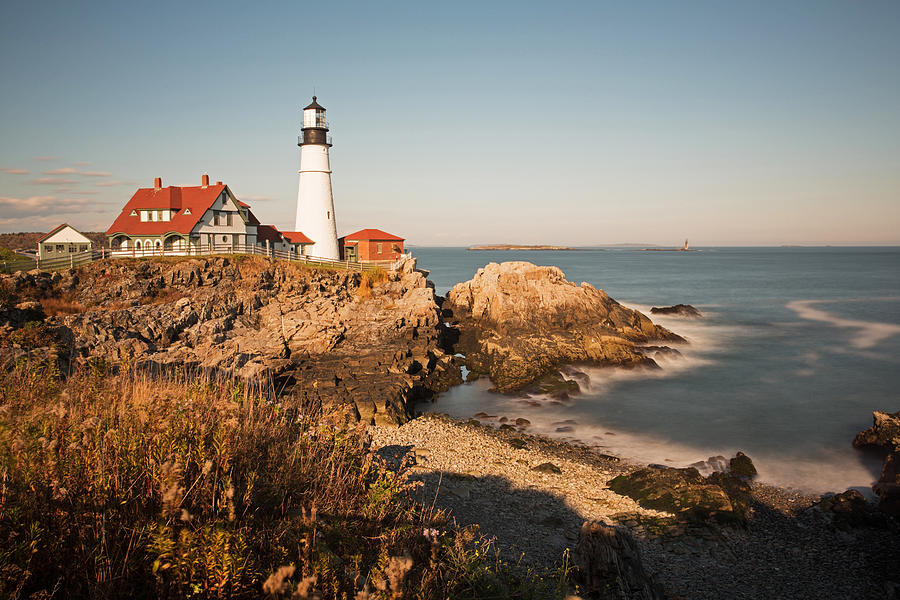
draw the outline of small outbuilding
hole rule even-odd
[[[297,254],[306,254],[308,250],[315,242],[302,232],[298,231],[284,231],[286,232],[281,232],[286,244],[290,246],[291,251]]]
[[[92,243],[90,239],[69,225],[65,223],[58,226],[37,240],[37,253],[38,258],[42,260],[65,257],[73,254],[92,250]]]
[[[282,232],[272,225],[257,225],[257,244],[265,248],[267,252],[271,250],[299,255],[305,255],[307,250],[313,243],[311,239],[301,232]]]
[[[378,229],[369,228],[352,233],[340,238],[340,246],[342,250],[344,260],[366,263],[390,263],[400,258],[403,253],[405,239]]]

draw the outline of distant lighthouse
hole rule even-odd
[[[302,135],[298,139],[298,144],[301,148],[298,197],[296,219],[296,230],[302,232],[314,242],[307,251],[309,255],[326,258],[338,259],[339,255],[331,180],[329,150],[331,146],[325,114],[325,108],[318,104],[314,95],[313,102],[303,109]]]

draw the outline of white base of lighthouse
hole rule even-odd
[[[306,251],[308,255],[338,260],[339,254],[331,180],[331,175],[328,146],[323,144],[303,144],[301,148],[301,153],[296,223],[296,230],[301,231],[314,242]]]

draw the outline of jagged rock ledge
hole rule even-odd
[[[880,478],[873,486],[873,490],[880,499],[879,507],[885,512],[892,515],[900,516],[900,411],[891,414],[876,410],[873,414],[873,426],[858,433],[853,442],[854,446],[858,448],[871,448],[875,449],[884,455],[884,459]]]
[[[278,392],[304,402],[351,404],[357,417],[380,423],[400,423],[410,418],[412,404],[462,381],[458,364],[440,348],[443,328],[432,288],[410,259],[399,271],[382,273],[375,278],[355,272],[308,268],[258,257],[108,260],[54,275],[32,272],[1,276],[0,349],[4,359],[39,350],[16,343],[12,332],[41,319],[49,338],[53,338],[63,374],[74,364],[100,357],[111,363],[127,363],[159,369],[193,369],[245,378],[270,378]],[[43,309],[61,314],[44,318]]]

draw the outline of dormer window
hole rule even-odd
[[[186,215],[190,215],[192,214],[189,208],[185,208],[183,214]]]
[[[136,210],[132,210],[130,213],[130,216],[138,216],[138,214]]]

